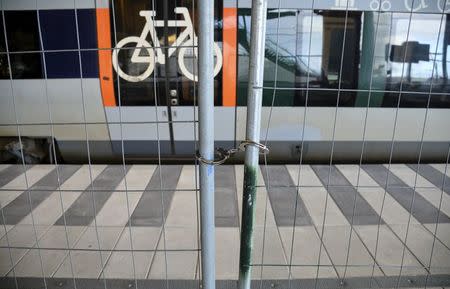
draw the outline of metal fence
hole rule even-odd
[[[0,136],[18,139],[19,148],[33,139],[47,139],[52,163],[45,165],[27,165],[27,149],[18,149],[20,165],[0,165],[0,187],[3,228],[0,232],[0,288],[148,288],[201,288],[200,197],[197,154],[198,120],[197,44],[192,37],[198,32],[197,1],[60,1],[1,1],[2,8]],[[447,68],[448,26],[447,1],[332,1],[318,0],[302,1],[268,0],[263,86],[251,87],[262,92],[261,144],[270,148],[270,154],[262,156],[255,174],[255,212],[253,253],[251,257],[252,284],[261,288],[347,288],[447,287],[450,282],[449,146]],[[249,65],[251,1],[223,1],[215,1],[214,80],[216,122],[216,145],[226,150],[244,142]],[[216,275],[218,288],[237,287],[244,168],[240,164],[216,166]],[[65,29],[75,32],[65,38]]]

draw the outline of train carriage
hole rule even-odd
[[[1,0],[2,17],[0,35],[0,136],[4,141],[19,136],[35,140],[54,139],[62,160],[68,162],[92,161],[122,161],[122,155],[129,161],[159,159],[192,161],[195,153],[197,98],[196,59],[196,5],[194,0],[165,1],[161,0]],[[447,55],[450,42],[450,0],[361,0],[270,0],[267,13],[263,108],[261,137],[271,148],[269,162],[298,162],[301,151],[306,162],[329,162],[332,154],[334,162],[359,162],[363,150],[363,161],[371,162],[396,161],[442,161],[447,158],[450,141],[450,104]],[[251,0],[216,0],[215,5],[215,136],[217,147],[230,148],[245,139],[245,126],[251,10]]]

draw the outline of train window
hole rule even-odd
[[[5,39],[3,21],[3,17],[0,22],[0,72],[0,79],[9,79],[9,69],[7,56],[6,51]]]
[[[308,105],[317,106],[335,106],[337,101],[338,89],[357,89],[361,17],[361,12],[327,11],[317,11],[291,10],[285,9],[281,11],[275,10],[268,11],[265,56],[265,77],[264,86],[270,89],[265,89],[263,97],[263,105],[270,106],[272,102],[274,86],[281,89],[276,90],[274,105],[279,106],[293,106],[304,105],[308,96]],[[245,105],[248,81],[248,63],[250,28],[250,9],[239,9],[239,40],[238,105]],[[356,93],[342,90],[339,96],[339,106],[353,106]],[[275,73],[277,73],[276,84],[275,81]],[[311,36],[311,47],[309,44]]]
[[[11,63],[12,77],[15,79],[32,78],[42,78],[43,74],[42,65],[42,55],[38,52],[30,52],[33,51],[40,51],[41,49],[39,38],[39,32],[36,11],[4,11],[5,18],[7,37]]]
[[[450,88],[448,82],[448,64],[447,57],[450,40],[450,15],[418,13],[399,13],[349,10],[345,11],[333,10],[269,9],[267,19],[263,105],[270,106],[275,91],[274,106],[304,106],[308,100],[308,106],[336,106],[337,102],[339,106],[378,107],[426,107],[428,102],[431,108],[450,108]],[[247,97],[250,26],[251,9],[238,9],[238,105],[245,105]],[[275,84],[275,73],[278,74]]]
[[[178,39],[185,35],[181,33],[192,25],[193,31],[197,31],[197,17],[195,11],[195,1],[188,0],[170,1],[159,0],[154,2],[156,7],[152,7],[152,1],[138,0],[118,1],[114,0],[114,11],[111,16],[115,15],[115,19],[110,21],[117,26],[112,26],[112,39],[118,55],[118,69],[124,73],[120,75],[116,73],[115,82],[116,94],[120,99],[121,105],[137,106],[142,105],[169,105],[175,98],[178,105],[194,105],[194,96],[196,95],[197,83],[193,81],[197,62],[189,39]],[[145,39],[148,49],[139,49],[139,56],[152,60],[141,62],[133,62],[132,57],[136,47],[136,38],[140,37],[145,27],[150,24],[154,26],[156,35],[147,34]],[[220,50],[221,32],[221,14],[222,9],[220,3],[216,3],[215,8],[216,15],[215,20],[216,29],[215,40]],[[221,105],[221,78],[220,74],[215,77],[215,105]],[[139,15],[141,11],[154,11],[156,17],[152,18]],[[186,27],[182,26],[183,20],[189,20]],[[159,50],[153,47],[159,42]],[[179,12],[174,12],[177,7]]]
[[[43,42],[43,46],[46,52],[45,55],[47,74],[47,78],[79,78],[80,74],[78,45],[80,44],[81,52],[81,58],[83,66],[83,77],[89,77],[93,78],[98,77],[98,59],[96,51],[84,50],[95,48],[97,44],[96,39],[96,31],[91,27],[96,27],[94,10],[90,9],[83,9],[77,10],[79,39],[77,39],[77,30],[74,10],[43,10],[39,12]],[[64,53],[60,50],[69,50]],[[56,52],[50,52],[53,50],[59,50]]]

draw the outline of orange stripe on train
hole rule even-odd
[[[237,65],[237,8],[224,8],[223,13],[223,52],[224,58],[222,75],[223,79],[222,86],[222,92],[223,106],[236,106],[236,85],[237,77],[236,79]]]
[[[116,106],[115,94],[114,89],[113,81],[112,62],[111,39],[111,35],[110,18],[109,8],[97,8],[96,11],[97,26],[97,30],[99,65],[99,72],[101,92],[104,106]]]

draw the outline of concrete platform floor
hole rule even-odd
[[[37,165],[24,167],[20,165],[0,165],[0,288],[199,288],[199,198],[197,173],[193,165],[131,165],[126,167],[118,165]],[[345,288],[450,287],[450,170],[443,164],[425,164],[419,165],[394,164],[390,165],[338,165],[334,166],[314,165],[283,165],[261,166],[258,178],[253,260],[253,285],[267,288]],[[216,167],[216,271],[219,288],[235,288],[238,271],[243,172],[243,165],[223,165]]]

